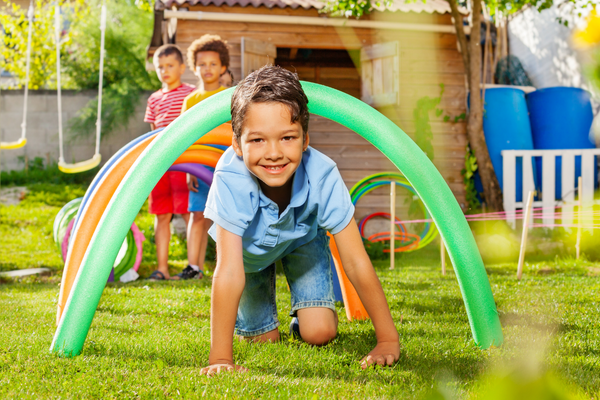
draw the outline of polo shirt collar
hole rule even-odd
[[[305,204],[307,199],[309,190],[308,185],[308,177],[305,170],[304,163],[304,157],[295,174],[294,179],[292,187],[292,194],[290,202],[290,207],[299,207]]]

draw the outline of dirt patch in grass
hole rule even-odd
[[[588,267],[586,268],[588,272],[587,275],[590,276],[599,276],[600,274],[600,267]]]
[[[28,192],[27,188],[23,186],[16,186],[14,187],[9,187],[0,189],[0,203],[7,206],[16,205],[20,203],[26,196]]]

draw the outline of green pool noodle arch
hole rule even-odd
[[[301,82],[308,98],[310,112],[333,120],[356,132],[370,142],[392,161],[410,182],[427,207],[444,240],[456,273],[474,340],[479,347],[484,349],[502,344],[503,336],[500,322],[490,285],[482,260],[468,224],[454,196],[438,171],[419,147],[397,126],[378,111],[359,100],[334,89],[313,83]],[[181,154],[199,138],[219,125],[231,119],[230,104],[234,87],[212,96],[178,118],[159,134],[129,170],[110,201],[97,227],[84,257],[51,345],[50,351],[69,357],[80,354],[112,266],[120,247],[136,216],[154,186],[177,158]]]

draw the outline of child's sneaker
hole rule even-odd
[[[290,337],[292,337],[296,339],[302,340],[300,333],[298,317],[293,317],[290,324],[289,331]]]
[[[190,265],[187,265],[185,269],[180,273],[176,275],[179,279],[180,280],[186,280],[191,279],[195,277],[200,274],[201,275],[197,277],[200,278],[204,275],[203,274],[202,270],[198,271],[194,270]]]

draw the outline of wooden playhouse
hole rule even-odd
[[[439,98],[442,84],[445,90],[437,108],[443,112],[438,116],[434,108],[429,114],[434,154],[433,162],[444,177],[461,206],[465,207],[465,192],[461,175],[467,142],[465,122],[454,122],[454,118],[466,112],[466,95],[464,71],[448,4],[445,0],[429,0],[425,3],[397,0],[387,9],[380,9],[359,20],[331,18],[319,13],[323,3],[313,0],[156,0],[154,32],[147,56],[151,58],[156,48],[165,43],[175,43],[185,52],[192,41],[206,33],[217,34],[229,42],[231,54],[231,68],[236,82],[264,64],[271,63],[296,71],[302,80],[314,82],[335,88],[360,99],[377,108],[413,137],[418,125],[427,130],[427,122],[414,117],[417,100],[427,97]],[[313,116],[310,123],[311,145],[331,157],[337,164],[349,188],[365,176],[378,172],[396,170],[392,163],[375,148],[357,134],[338,124],[321,117]],[[359,202],[356,211],[357,219],[377,211],[389,211],[389,188],[374,191]],[[406,216],[405,192],[398,190],[398,216]],[[188,69],[184,81],[194,84],[198,81]],[[446,123],[443,116],[451,116]]]

